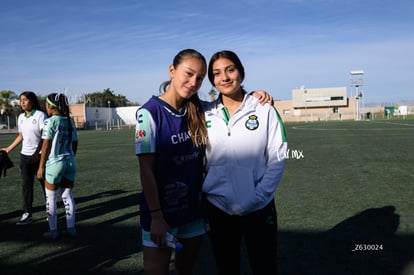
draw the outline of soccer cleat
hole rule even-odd
[[[45,232],[44,232],[42,236],[43,236],[44,239],[53,240],[57,239],[59,235],[58,234],[57,230],[53,230]]]
[[[33,221],[31,214],[27,212],[25,212],[24,214],[23,212],[21,219],[15,224],[18,225],[24,225],[31,224]]]
[[[62,231],[62,236],[69,237],[76,237],[77,235],[76,229],[74,228],[68,228]]]

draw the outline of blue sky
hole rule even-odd
[[[161,1],[143,0],[4,0],[0,12],[0,90],[12,90],[18,94],[25,90],[32,90],[43,96],[51,92],[65,92],[73,98],[110,88],[117,94],[125,95],[131,101],[143,103],[152,95],[157,94],[160,83],[168,79],[168,68],[179,49],[194,48],[203,53],[208,60],[214,52],[225,49],[234,50],[245,64],[246,78],[243,84],[247,90],[264,89],[276,99],[291,100],[291,90],[298,87],[315,88],[346,86],[351,97],[352,92],[349,86],[351,70],[364,70],[364,86],[359,89],[363,91],[365,102],[391,103],[414,98],[414,0],[274,0],[194,0],[190,1],[176,0]],[[199,96],[207,100],[211,85],[206,77]]]

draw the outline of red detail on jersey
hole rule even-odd
[[[139,139],[145,138],[146,134],[145,130],[140,129],[136,131],[136,138]]]

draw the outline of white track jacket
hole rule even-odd
[[[206,152],[206,177],[202,189],[206,194],[208,200],[218,208],[231,215],[246,215],[263,208],[274,198],[274,193],[281,179],[285,166],[287,147],[287,142],[283,124],[275,108],[269,104],[261,105],[255,97],[246,94],[240,107],[230,118],[226,109],[220,102],[220,98],[214,102],[205,103],[204,107],[210,145]]]

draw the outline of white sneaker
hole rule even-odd
[[[15,224],[18,225],[24,225],[31,224],[33,220],[31,214],[27,212],[25,213],[23,213],[21,219]]]

